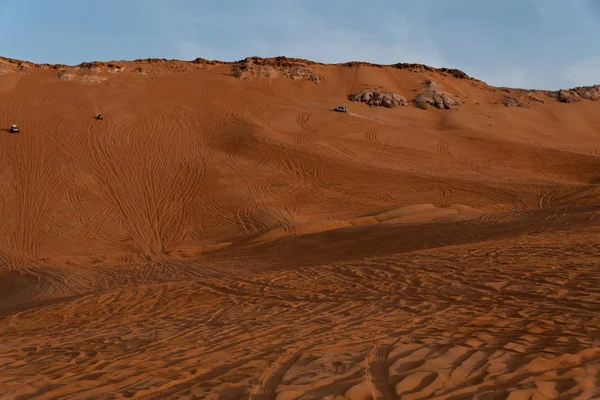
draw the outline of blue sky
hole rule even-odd
[[[583,85],[600,84],[600,0],[258,0],[105,0],[98,2],[79,0],[0,0],[0,55],[37,62],[76,64],[83,61],[132,59],[149,57],[187,59],[199,57],[230,61],[256,55],[265,57],[283,55],[325,62],[366,61],[378,63],[414,62],[461,69],[470,75],[494,85],[546,89],[555,89]]]

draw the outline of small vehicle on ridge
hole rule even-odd
[[[334,111],[339,112],[347,112],[347,108],[343,106],[339,106],[335,108]]]
[[[11,133],[19,133],[20,131],[18,127],[16,127],[18,126],[14,124],[12,125],[11,125],[10,129],[9,129]]]

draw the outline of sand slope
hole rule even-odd
[[[565,105],[541,92],[532,94],[543,100],[526,108],[501,105],[505,91],[435,70],[370,66],[308,65],[320,80],[234,78],[227,63],[139,61],[110,66],[100,64],[80,69],[0,62],[0,125],[19,124],[21,134],[0,133],[0,392],[2,398],[68,399],[111,398],[302,399],[591,399],[600,397],[600,179],[600,102],[585,100]],[[377,86],[413,98],[428,78],[437,81],[464,103],[457,111],[413,107],[378,108],[347,101],[348,94]],[[336,105],[349,106],[348,115],[330,111]]]

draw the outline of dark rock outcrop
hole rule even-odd
[[[426,89],[425,92],[418,94],[413,101],[418,108],[427,108],[427,106],[432,106],[440,109],[455,110],[462,106],[460,102],[453,98],[451,94],[444,92],[441,85],[433,81],[425,81],[424,85]]]
[[[408,106],[408,101],[405,97],[395,93],[391,92],[386,92],[379,90],[364,90],[357,93],[352,94],[348,97],[350,101],[357,102],[363,102],[371,106],[382,106],[390,108],[400,105],[401,106]]]
[[[232,74],[237,78],[242,79],[269,79],[279,77],[283,77],[294,80],[305,79],[316,83],[322,80],[322,77],[314,72],[310,67],[316,63],[303,60],[286,58],[287,57],[278,57],[270,59],[265,59],[258,57],[250,57],[234,63],[231,67]]]
[[[529,105],[528,103],[519,98],[510,96],[505,96],[502,101],[502,104],[507,107],[523,107],[527,108]]]
[[[433,106],[439,109],[446,109],[451,110],[460,108],[460,103],[454,99],[444,94],[439,94],[433,93],[431,94],[425,93],[416,96],[414,101],[421,109],[423,103]]]
[[[589,86],[577,87],[567,90],[560,90],[549,93],[549,96],[553,97],[564,103],[572,103],[577,102],[584,99],[595,101],[600,100],[600,85],[596,85],[594,86]]]
[[[596,86],[592,86],[578,87],[571,89],[576,92],[581,98],[591,100],[599,100],[600,98],[600,85],[594,85]]]
[[[570,103],[575,102],[580,100],[580,98],[576,92],[571,90],[559,90],[558,93],[557,97],[560,102],[566,103]]]
[[[397,69],[408,70],[412,72],[436,72],[442,74],[451,76],[458,79],[463,79],[475,81],[479,81],[472,77],[471,77],[461,70],[448,68],[437,68],[421,64],[411,63],[400,63],[385,65],[387,64],[377,64],[359,61],[352,61],[340,64],[338,64],[344,67],[354,68],[357,67],[369,67],[380,68],[389,67]]]

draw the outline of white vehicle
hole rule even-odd
[[[18,129],[17,125],[13,125],[15,124],[11,125],[10,130],[11,133],[19,133],[19,129]]]
[[[343,106],[339,106],[335,108],[334,111],[339,112],[347,112],[347,108]]]

